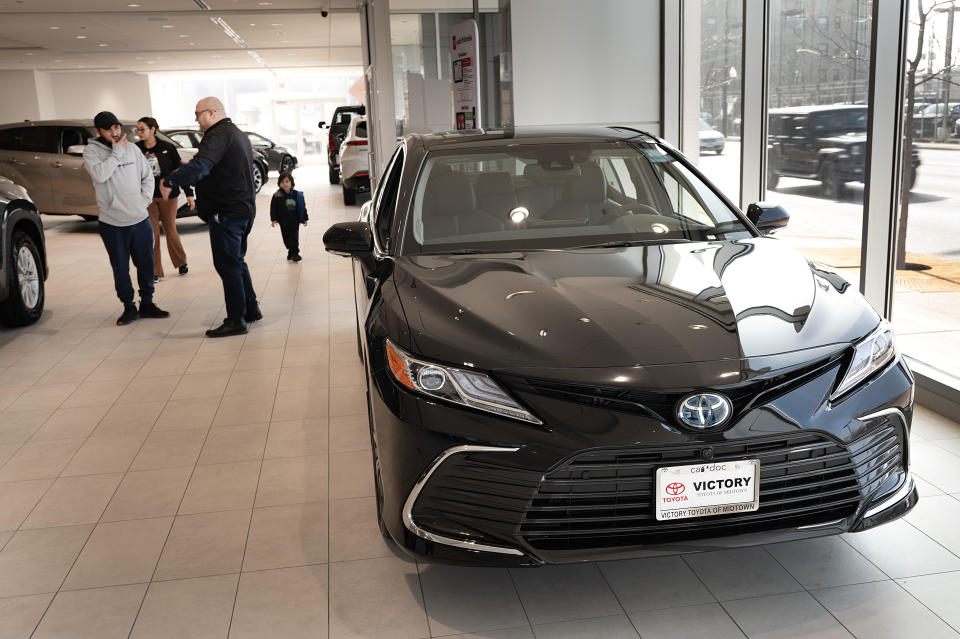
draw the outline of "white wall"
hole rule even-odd
[[[149,79],[146,74],[127,72],[80,73],[68,72],[55,72],[49,74],[57,118],[74,118],[91,119],[97,113],[104,110],[111,111],[122,120],[135,120],[143,116],[151,114],[151,100]]]
[[[3,88],[3,98],[0,102],[0,123],[9,123],[21,121],[26,119],[35,120],[41,119],[41,114],[36,87],[35,73],[31,71],[0,71],[0,84]]]
[[[511,0],[512,75],[514,122],[519,125],[544,124],[631,124],[658,134],[661,108],[660,101],[660,0],[607,0],[585,3],[581,0]]]

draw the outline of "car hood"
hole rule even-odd
[[[712,140],[721,139],[724,137],[722,133],[718,131],[714,130],[706,131],[701,130],[699,133],[699,138],[702,140]]]
[[[408,347],[414,354],[441,362],[473,365],[487,370],[527,368],[616,368],[757,358],[814,349],[815,353],[785,358],[796,363],[834,353],[871,331],[880,319],[855,288],[831,270],[813,264],[783,243],[767,237],[737,240],[567,251],[539,251],[475,255],[402,257],[395,262],[394,279],[410,330]]]

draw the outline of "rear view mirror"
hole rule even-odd
[[[72,145],[67,148],[66,153],[69,155],[78,156],[82,156],[84,152],[85,145]]]
[[[789,221],[789,214],[779,205],[766,202],[757,202],[749,205],[747,211],[747,217],[765,236],[773,233],[777,230],[786,226]]]

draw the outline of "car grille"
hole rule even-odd
[[[535,549],[572,549],[672,542],[814,524],[848,517],[893,474],[903,468],[902,435],[899,425],[889,423],[845,447],[826,437],[810,433],[713,445],[713,461],[760,459],[760,507],[758,511],[657,522],[654,503],[655,474],[658,467],[702,463],[703,444],[666,447],[655,450],[622,449],[590,451],[577,455],[546,476],[523,514],[519,532]]]
[[[656,469],[665,466],[705,463],[700,453],[708,444],[588,450],[575,455],[547,474],[503,465],[512,461],[512,454],[469,453],[452,456],[437,469],[415,503],[413,517],[420,526],[448,535],[511,544],[519,537],[536,550],[582,550],[665,543],[817,524],[848,517],[903,467],[903,432],[898,423],[886,422],[846,447],[820,434],[805,432],[714,444],[712,461],[760,459],[760,510],[751,512],[657,522],[653,500]]]

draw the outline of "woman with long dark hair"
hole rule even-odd
[[[158,123],[154,118],[146,116],[139,119],[137,125],[137,134],[140,139],[136,144],[144,154],[153,171],[155,182],[155,186],[152,203],[147,207],[154,234],[154,281],[160,281],[164,275],[161,257],[159,226],[162,224],[170,259],[181,275],[187,274],[188,270],[186,254],[176,228],[177,198],[164,199],[159,190],[159,185],[162,179],[181,165],[182,161],[177,149],[173,144],[157,138]],[[195,201],[191,187],[183,187],[191,211],[195,209]]]

